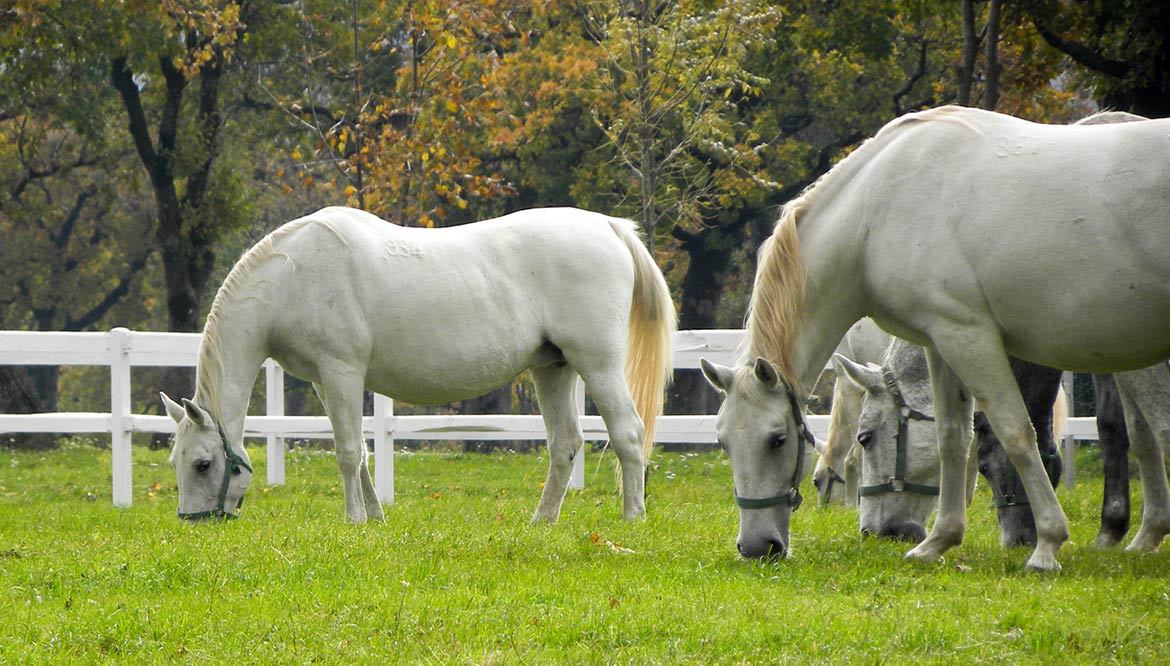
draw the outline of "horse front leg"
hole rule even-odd
[[[1142,482],[1142,516],[1139,530],[1127,547],[1126,551],[1142,551],[1156,549],[1170,531],[1170,496],[1164,463],[1163,447],[1170,438],[1170,411],[1165,404],[1166,398],[1170,393],[1170,375],[1164,363],[1143,370],[1116,374],[1115,378],[1125,414],[1126,425],[1134,456],[1138,461]]]
[[[368,509],[371,505],[378,508],[372,517],[380,519],[381,510],[366,464],[366,449],[361,426],[362,412],[363,383],[360,378],[365,373],[347,373],[337,372],[314,385],[324,405],[334,433],[336,459],[342,480],[347,521],[356,524],[364,523],[370,515]]]
[[[557,521],[571,473],[573,459],[583,445],[583,434],[580,427],[576,403],[576,372],[569,367],[546,366],[531,369],[539,407],[546,429],[549,458],[549,471],[537,508],[532,518],[532,524],[543,522],[553,523]]]
[[[938,515],[927,538],[906,554],[907,558],[933,562],[940,561],[946,551],[962,542],[966,528],[968,450],[972,435],[973,402],[956,374],[935,350],[927,347],[926,354],[931,378],[940,460],[940,494]]]

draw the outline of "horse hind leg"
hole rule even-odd
[[[1165,406],[1166,397],[1170,395],[1170,374],[1163,363],[1147,369],[1115,375],[1133,453],[1138,462],[1142,481],[1142,516],[1139,530],[1127,547],[1126,551],[1142,551],[1156,549],[1170,531],[1170,496],[1164,463],[1163,447],[1170,438],[1170,411]]]
[[[347,521],[356,524],[364,523],[368,518],[380,519],[383,514],[368,471],[366,449],[361,427],[363,386],[361,378],[364,373],[335,371],[332,375],[313,385],[324,405],[334,433],[336,459],[342,479]],[[335,364],[328,367],[336,367],[341,364]]]
[[[619,365],[606,370],[581,373],[607,428],[610,443],[620,462],[623,500],[622,517],[628,520],[644,518],[646,513],[644,499],[645,470],[642,447],[645,429],[625,381],[624,373]]]
[[[549,472],[536,510],[532,518],[532,524],[543,522],[553,523],[558,520],[571,471],[574,456],[580,450],[584,440],[579,421],[576,402],[576,387],[577,373],[568,365],[533,367],[531,372],[535,386],[539,408],[546,428],[549,456]]]

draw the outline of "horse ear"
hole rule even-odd
[[[191,421],[204,428],[211,428],[214,423],[210,413],[189,399],[183,397],[182,402],[186,415]]]
[[[162,400],[167,413],[175,422],[177,424],[181,422],[185,414],[184,408],[173,400],[164,392],[160,392],[160,396]]]
[[[882,386],[883,382],[880,367],[871,365],[862,366],[842,355],[835,353],[832,358],[832,362],[839,377],[844,376],[864,390],[871,391]]]
[[[730,392],[734,379],[735,372],[731,368],[713,363],[705,358],[700,358],[701,369],[708,382],[714,387],[724,393]]]
[[[757,357],[754,364],[754,373],[757,379],[769,389],[773,390],[781,386],[786,384],[773,364],[763,357]]]

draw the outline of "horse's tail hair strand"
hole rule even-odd
[[[638,413],[645,427],[643,442],[643,460],[648,462],[653,446],[656,422],[663,410],[666,388],[672,376],[672,338],[677,326],[677,316],[665,278],[642,241],[633,224],[626,220],[613,220],[610,225],[626,245],[634,261],[635,271],[634,289],[630,315],[625,372],[627,382]]]

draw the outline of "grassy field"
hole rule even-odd
[[[460,664],[895,663],[1162,663],[1170,640],[1170,551],[1145,556],[1091,549],[1100,502],[1100,479],[1083,476],[1077,490],[1060,492],[1074,535],[1060,555],[1065,572],[1050,577],[1023,573],[1026,551],[1000,549],[987,490],[976,499],[966,543],[937,566],[903,561],[904,545],[857,537],[855,513],[806,505],[794,518],[794,554],[782,563],[744,562],[733,549],[738,519],[731,498],[729,469],[719,454],[659,454],[650,480],[647,523],[622,523],[608,456],[588,455],[586,490],[570,492],[556,526],[528,527],[547,462],[543,455],[401,454],[396,458],[398,498],[383,524],[346,525],[333,455],[296,449],[289,453],[287,486],[264,488],[264,449],[249,449],[258,474],[238,522],[194,526],[177,520],[174,476],[162,453],[135,449],[134,508],[117,510],[110,504],[109,452],[75,443],[49,453],[0,452],[0,661],[8,663],[407,663]]]

